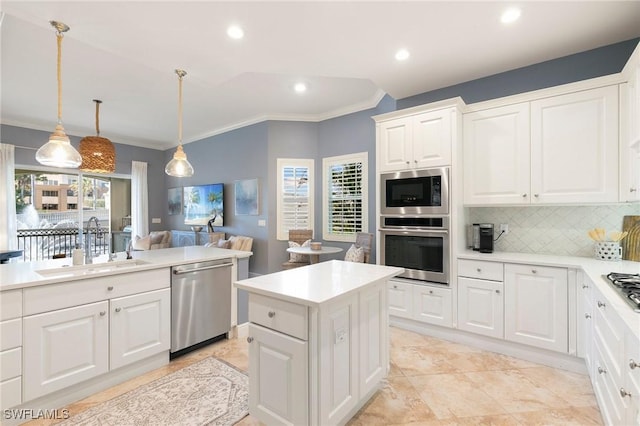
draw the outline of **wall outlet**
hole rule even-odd
[[[505,235],[509,233],[509,225],[507,224],[500,224],[500,233],[504,233],[504,235]]]
[[[152,223],[155,224],[160,224],[161,222],[161,218],[152,218]]]
[[[261,227],[265,227],[266,225],[266,220],[262,219],[259,219],[258,222],[258,226]]]
[[[347,334],[345,329],[341,328],[335,331],[335,338],[334,343],[337,344],[344,342],[346,340],[346,336]]]

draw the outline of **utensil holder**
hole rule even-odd
[[[614,261],[618,261],[622,259],[622,248],[619,242],[595,242],[595,258],[601,260]]]

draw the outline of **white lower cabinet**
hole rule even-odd
[[[450,289],[446,288],[426,285],[409,283],[401,281],[389,280],[388,287],[389,315],[396,317],[411,319],[426,323],[448,327],[452,327],[453,318],[452,313],[452,294]]]
[[[22,290],[12,290],[0,293],[0,409],[6,409],[18,405],[22,402],[22,375],[23,371],[22,364],[23,331],[22,312]]]
[[[249,369],[250,373],[249,404],[252,415],[258,417],[268,424],[280,424],[301,425],[308,424],[308,363],[308,346],[307,342],[255,324],[249,323],[249,335],[252,340],[249,353]]]
[[[344,424],[379,386],[381,381],[387,374],[389,362],[388,349],[387,290],[386,281],[364,287],[356,293],[325,302],[318,306],[308,306],[249,292],[249,413],[265,424],[308,425]]]
[[[168,269],[159,269],[34,287],[24,289],[23,346],[23,403],[63,389],[160,353],[170,350],[170,277]]]
[[[594,286],[593,282],[583,273],[579,273],[579,277],[577,291],[577,355],[585,360],[587,371],[591,372],[593,364],[593,313],[592,290]]]
[[[25,359],[24,382],[24,400],[28,401],[102,374],[109,370],[109,306],[107,301],[90,304],[31,316],[24,318],[24,343]]]
[[[566,268],[543,267],[534,265],[516,264],[505,264],[504,284],[505,290],[505,339],[554,351],[568,353],[568,272]]]
[[[143,359],[160,352],[170,349],[170,288],[110,300],[110,369],[115,369]]]
[[[497,338],[504,338],[504,326],[503,315],[504,311],[503,290],[503,282],[483,280],[472,278],[458,277],[458,328],[463,330]]]
[[[640,423],[640,340],[632,330],[627,329],[623,321],[604,296],[598,289],[593,288],[593,342],[592,351],[593,367],[590,372],[594,389],[605,424],[619,425],[636,425]]]

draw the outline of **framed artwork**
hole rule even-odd
[[[185,225],[206,225],[212,220],[212,226],[223,226],[224,208],[224,183],[193,186],[183,188],[184,218]]]
[[[247,180],[241,180],[235,181],[235,215],[259,215],[258,202],[258,179],[249,179]]]
[[[176,188],[168,188],[168,215],[178,215],[182,213],[182,187]]]

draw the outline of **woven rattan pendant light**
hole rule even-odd
[[[93,99],[96,105],[95,122],[96,120],[96,136],[88,136],[83,138],[80,142],[79,148],[82,159],[81,170],[86,172],[103,173],[113,173],[115,170],[115,150],[114,146],[110,140],[100,136],[99,119],[99,108],[102,100]]]
[[[40,147],[36,153],[36,160],[41,164],[46,166],[68,168],[77,168],[82,163],[82,158],[76,149],[70,144],[70,140],[66,134],[62,124],[62,90],[61,67],[61,58],[63,33],[68,31],[69,27],[63,23],[50,20],[50,24],[56,29],[57,43],[57,83],[58,87],[57,108],[58,113],[57,118],[57,124],[47,143]]]
[[[178,130],[179,144],[173,156],[173,159],[168,162],[165,168],[165,173],[171,176],[180,177],[191,177],[194,173],[194,169],[187,159],[182,146],[182,83],[183,77],[187,74],[185,70],[177,69],[175,71],[179,78],[179,88],[178,111]]]

